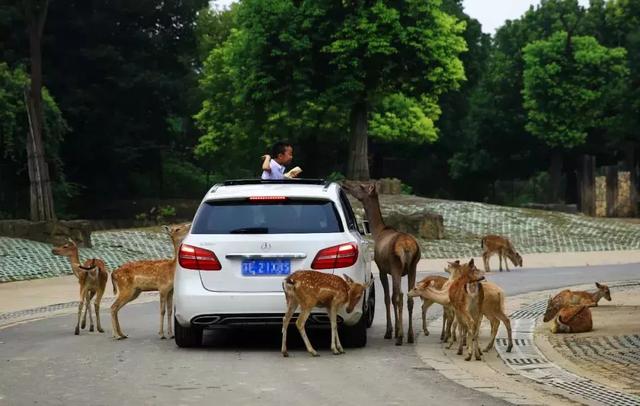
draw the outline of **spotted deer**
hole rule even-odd
[[[84,314],[81,325],[82,330],[86,327],[86,318],[88,312],[89,314],[90,324],[89,331],[94,332],[94,325],[90,307],[90,303],[95,295],[94,307],[96,318],[96,326],[98,332],[103,333],[100,320],[100,303],[105,290],[109,274],[105,262],[97,258],[88,259],[81,265],[79,257],[79,252],[77,244],[70,238],[68,242],[63,245],[52,248],[52,254],[67,257],[70,263],[72,271],[78,280],[80,287],[80,300],[77,324],[75,328],[75,335],[79,335],[81,314],[84,306],[85,308]]]
[[[340,342],[337,329],[337,311],[345,305],[347,313],[351,313],[373,281],[373,278],[365,285],[355,282],[348,275],[343,275],[344,279],[336,275],[315,271],[301,270],[293,273],[283,280],[283,288],[287,304],[287,310],[283,319],[281,352],[284,357],[288,357],[287,344],[287,329],[294,313],[299,306],[301,310],[296,325],[305,344],[307,351],[314,356],[318,355],[308,339],[305,328],[305,324],[313,308],[318,307],[326,308],[328,312],[331,326],[331,349],[334,355],[344,354],[344,350]]]
[[[505,293],[499,286],[492,282],[484,280],[481,283],[483,289],[484,297],[482,305],[482,315],[489,320],[491,327],[491,339],[483,351],[488,352],[493,348],[501,321],[507,330],[507,337],[508,343],[506,352],[511,352],[513,345],[511,323],[505,311]],[[463,270],[462,266],[458,260],[454,262],[449,262],[444,271],[450,273],[450,278],[440,291],[447,288],[451,281],[459,277]],[[419,289],[418,293],[422,296],[430,297],[431,292],[435,292],[434,285],[430,287],[431,291],[427,292],[428,285],[423,288]],[[450,343],[449,348],[452,346],[455,339],[455,327],[453,327],[453,333],[449,331],[448,336],[454,338]],[[461,332],[461,336],[466,333]]]
[[[521,255],[517,252],[515,250],[511,242],[507,238],[496,235],[486,235],[481,240],[481,246],[484,250],[482,257],[483,259],[485,272],[490,272],[489,260],[494,254],[498,254],[499,258],[499,269],[502,273],[502,263],[504,258],[505,267],[507,271],[510,271],[507,262],[507,258],[512,262],[514,266],[518,266],[522,267],[523,263]]]
[[[607,285],[596,282],[595,284],[597,288],[596,292],[577,291],[573,291],[566,289],[560,292],[554,297],[549,299],[543,319],[544,322],[548,322],[552,320],[561,309],[568,306],[578,306],[597,307],[600,300],[604,297],[607,301],[611,301],[610,289]]]
[[[113,337],[117,339],[124,339],[128,337],[122,332],[119,322],[118,313],[121,308],[138,297],[141,292],[148,291],[158,291],[160,296],[160,329],[158,333],[162,339],[166,338],[164,332],[164,317],[167,312],[167,325],[169,337],[173,337],[172,322],[173,300],[173,287],[177,255],[180,245],[190,228],[190,223],[169,227],[165,226],[164,229],[169,235],[173,244],[174,254],[173,259],[142,260],[125,263],[112,273],[112,281],[114,293],[118,295],[111,307],[111,311],[113,331]]]
[[[404,336],[403,329],[403,294],[401,288],[402,277],[407,276],[408,290],[413,289],[415,285],[417,264],[420,258],[420,248],[416,239],[407,233],[400,232],[385,225],[381,213],[378,196],[375,184],[359,184],[343,183],[343,188],[362,203],[371,228],[374,240],[374,259],[379,270],[380,278],[383,287],[386,312],[386,326],[385,339],[391,339],[393,330],[396,345],[402,345]],[[408,322],[407,343],[414,343],[414,335],[412,321],[413,297],[407,296],[407,305],[409,315]],[[393,303],[395,327],[392,327],[390,307]],[[389,274],[392,280],[392,291],[390,299]]]
[[[591,331],[593,327],[592,316],[590,306],[580,305],[570,305],[562,308],[553,319],[549,330],[553,333],[579,333]]]

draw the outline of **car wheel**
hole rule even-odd
[[[175,341],[177,346],[183,348],[187,348],[200,347],[202,344],[203,333],[203,329],[196,327],[184,327],[179,324],[174,317]]]
[[[351,348],[358,348],[366,346],[367,340],[367,315],[363,314],[360,319],[355,325],[351,326],[341,325],[339,333],[340,342],[342,343],[344,347]]]
[[[368,328],[372,326],[374,320],[375,310],[375,286],[376,285],[372,284],[370,290],[367,302],[367,312],[366,314],[367,318],[367,322],[366,327]]]

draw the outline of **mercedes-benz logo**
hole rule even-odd
[[[261,249],[264,251],[270,250],[271,248],[271,244],[267,242],[263,242],[261,245]]]

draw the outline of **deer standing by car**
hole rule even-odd
[[[124,339],[128,337],[121,330],[118,317],[119,310],[128,303],[134,300],[144,291],[158,291],[160,295],[160,327],[159,334],[161,338],[165,338],[163,326],[165,313],[168,313],[167,320],[168,334],[172,337],[173,286],[177,255],[180,245],[191,227],[189,223],[170,227],[164,226],[172,241],[174,250],[173,259],[144,260],[129,262],[122,265],[112,273],[112,281],[114,293],[118,295],[111,307],[111,311],[113,331],[113,337],[117,339]]]
[[[400,232],[385,225],[381,213],[378,196],[375,184],[350,184],[344,183],[343,188],[363,204],[365,212],[370,224],[375,243],[374,248],[374,259],[379,270],[380,278],[383,288],[387,323],[384,338],[389,340],[392,336],[392,326],[390,308],[392,301],[394,312],[395,326],[393,330],[397,345],[403,345],[403,294],[401,288],[402,277],[407,276],[408,282],[408,290],[413,289],[415,285],[417,264],[420,258],[420,248],[416,239],[407,233]],[[413,297],[407,296],[407,303],[409,320],[407,343],[414,343],[414,335],[412,323]],[[390,301],[389,274],[392,280],[392,292]]]
[[[287,304],[287,312],[283,318],[281,351],[284,357],[288,357],[287,344],[287,331],[291,318],[299,306],[301,311],[296,321],[296,325],[305,344],[307,351],[314,356],[318,355],[308,339],[305,328],[306,321],[314,307],[325,307],[328,311],[331,327],[331,349],[334,355],[343,354],[344,350],[340,342],[337,329],[337,312],[342,306],[346,307],[347,313],[351,313],[360,300],[366,290],[371,286],[373,278],[365,285],[355,282],[348,275],[343,275],[344,279],[336,275],[323,273],[318,271],[302,270],[295,272],[283,280],[283,288]]]
[[[80,325],[80,321],[83,307],[85,307],[84,316],[82,320],[81,328],[84,329],[86,325],[86,319],[87,313],[89,313],[90,325],[89,331],[94,331],[94,325],[90,307],[90,302],[95,295],[94,307],[96,317],[97,331],[103,333],[100,320],[100,305],[105,289],[109,274],[105,262],[97,258],[88,259],[81,265],[79,257],[79,252],[77,244],[71,239],[68,239],[68,243],[52,248],[52,254],[60,256],[68,257],[72,271],[77,278],[80,286],[80,302],[78,312],[78,318],[75,330],[75,335],[79,335]]]
[[[507,238],[496,235],[486,235],[481,240],[481,246],[484,250],[482,257],[483,259],[485,272],[490,272],[489,260],[494,254],[498,254],[499,258],[499,269],[502,273],[502,264],[503,258],[505,264],[506,270],[510,272],[508,265],[507,258],[512,262],[514,266],[518,266],[522,267],[523,263],[521,255],[517,252],[515,250],[511,242]]]

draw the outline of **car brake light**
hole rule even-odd
[[[247,199],[250,201],[284,201],[288,199],[286,196],[252,196]]]
[[[178,260],[181,267],[186,269],[206,271],[216,271],[221,270],[221,264],[213,251],[185,244],[182,244],[180,248]]]
[[[356,263],[358,256],[358,248],[356,244],[352,243],[348,243],[327,248],[320,251],[318,253],[314,259],[311,266],[312,269],[328,269],[349,267]]]

